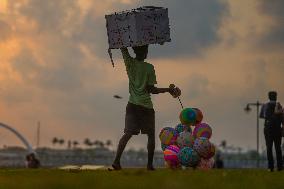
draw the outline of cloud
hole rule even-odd
[[[21,14],[34,21],[38,24],[39,30],[42,32],[48,32],[51,30],[57,30],[59,33],[61,28],[65,26],[66,22],[68,22],[71,17],[73,21],[75,21],[73,15],[74,14],[80,15],[80,10],[79,8],[76,0],[59,0],[61,1],[55,0],[42,1],[34,0],[29,0],[27,3],[20,7],[19,11]]]
[[[273,51],[282,49],[284,46],[284,1],[280,0],[273,0],[269,1],[261,0],[259,2],[259,12],[271,18],[273,23],[272,25],[266,33],[262,35],[260,41],[259,40],[260,47],[266,50]]]
[[[41,89],[54,90],[58,90],[64,92],[76,89],[81,87],[82,83],[81,84],[82,69],[81,65],[82,61],[82,55],[79,49],[74,45],[68,43],[60,42],[58,44],[57,40],[52,40],[47,43],[42,43],[38,49],[31,49],[24,45],[21,50],[11,61],[11,65],[14,71],[18,73],[23,80],[24,84],[29,85],[33,85]],[[42,63],[43,64],[39,64],[40,60],[35,57],[35,54],[40,54]],[[44,51],[39,50],[44,48]]]
[[[98,18],[93,14],[99,7],[94,6],[99,3],[91,4],[87,12],[83,13],[76,1],[59,1],[55,0],[47,1],[42,1],[30,0],[18,6],[14,6],[12,1],[9,5],[11,13],[17,12],[17,19],[27,18],[31,23],[34,22],[37,27],[33,27],[23,34],[21,26],[18,26],[16,35],[20,38],[20,52],[14,54],[10,62],[11,69],[21,78],[21,82],[17,82],[13,81],[16,86],[21,86],[22,91],[36,99],[35,103],[48,108],[50,114],[61,119],[68,120],[75,120],[90,123],[96,119],[101,120],[106,114],[100,110],[110,111],[107,105],[113,95],[113,88],[108,88],[106,83],[108,76],[101,62],[103,60],[96,58],[106,52],[106,48],[101,48],[106,45],[107,40],[104,36],[106,31],[105,25],[104,14]],[[19,100],[15,101],[13,97],[14,88],[8,88],[4,95],[10,98],[5,98],[5,101],[16,105]],[[127,6],[127,4],[116,2],[111,6]],[[23,98],[22,101],[30,101],[32,98]],[[116,80],[117,86],[121,85],[120,81]],[[115,121],[107,125],[115,125]],[[110,109],[115,111],[115,108]],[[102,25],[102,27],[97,26]]]
[[[0,19],[0,42],[5,40],[9,38],[11,34],[12,31],[10,25],[4,21]]]
[[[45,65],[41,72],[38,79],[36,80],[39,86],[49,89],[55,89],[63,91],[71,91],[80,88],[82,84],[81,78],[84,76],[82,62],[84,57],[80,50],[78,46],[71,41],[65,40],[63,36],[63,38],[53,40],[47,43],[43,46],[46,51],[42,52],[44,57]]]
[[[200,55],[204,49],[208,48],[218,43],[220,39],[218,35],[218,30],[222,23],[223,18],[228,15],[228,8],[227,4],[223,1],[215,0],[202,0],[204,1],[196,0],[179,0],[177,1],[167,0],[160,2],[155,1],[151,0],[144,0],[138,2],[138,6],[151,5],[166,7],[169,9],[169,15],[171,31],[171,36],[172,42],[163,46],[152,47],[152,52],[150,51],[151,56],[158,57],[171,57],[173,58],[179,56],[187,57],[196,56]]]
[[[14,56],[11,65],[16,72],[22,76],[22,78],[27,85],[33,85],[43,90],[53,90],[65,92],[80,88],[82,85],[82,77],[84,77],[84,68],[82,64],[85,59],[85,56],[82,52],[80,47],[81,43],[75,40],[72,36],[76,29],[80,28],[81,10],[77,1],[73,0],[55,0],[45,1],[29,0],[25,3],[21,3],[17,8],[11,1],[9,5],[11,13],[17,12],[17,18],[23,18],[28,19],[30,23],[35,23],[36,27],[31,24],[31,29],[27,32],[23,32],[21,26],[18,26],[17,31],[22,40],[21,44],[22,48],[21,52]]]
[[[280,19],[283,18],[284,14],[284,2],[281,0],[272,0],[268,1],[264,0],[259,0],[260,2],[260,8],[259,6],[260,11],[273,17],[276,18]]]
[[[189,80],[189,84],[188,89],[189,89],[188,98],[193,99],[198,98],[196,97],[204,96],[202,95],[207,94],[208,96],[209,91],[208,86],[209,88],[209,82],[208,78],[200,74],[195,74],[191,76],[190,76]]]
[[[219,42],[218,30],[222,23],[223,17],[227,15],[227,4],[220,0],[200,1],[195,0],[193,1],[179,0],[179,2],[167,0],[161,3],[153,2],[149,0],[143,1],[134,1],[131,3],[126,3],[119,1],[112,2],[112,5],[104,12],[100,10],[101,14],[100,16],[94,13],[98,12],[98,8],[96,3],[90,5],[90,7],[87,12],[85,12],[75,29],[72,30],[71,38],[78,43],[83,43],[94,53],[98,56],[105,58],[108,58],[107,49],[108,48],[105,21],[104,15],[117,11],[130,9],[149,4],[154,5],[168,7],[169,9],[172,38],[172,42],[163,46],[151,46],[150,55],[151,57],[160,58],[175,57],[182,56],[187,57],[200,55],[204,49],[208,48]]]
[[[31,89],[19,84],[19,83],[14,82],[10,83],[11,84],[4,87],[2,85],[0,93],[0,97],[2,102],[10,108],[12,109],[16,107],[14,106],[20,106],[23,104],[27,103],[31,103],[34,96]],[[10,111],[8,110],[6,109],[6,111]]]
[[[80,23],[80,27],[78,27],[76,31],[75,30],[72,36],[72,39],[78,43],[82,43],[93,53],[100,57],[105,58],[109,58],[109,55],[107,54],[108,44],[106,25],[105,15],[108,14],[112,13],[116,11],[124,10],[133,8],[133,5],[129,3],[126,3],[122,1],[117,1],[111,2],[109,1],[105,3],[111,5],[104,5],[109,9],[103,10],[105,11],[99,10],[97,3],[91,4],[89,9],[87,10],[89,11],[84,14]],[[96,12],[100,12],[100,15],[95,14]]]
[[[30,50],[26,47],[22,47],[22,48],[18,55],[15,56],[11,61],[11,65],[13,69],[19,73],[23,80],[27,81],[31,81],[35,75],[39,75],[38,74],[39,69],[41,69],[36,60],[34,56]]]
[[[28,3],[20,8],[20,13],[37,23],[39,32],[53,32],[62,33],[70,38],[69,39],[77,43],[82,43],[98,56],[108,58],[107,49],[108,47],[104,15],[112,12],[134,8],[145,5],[152,5],[161,6],[169,8],[169,13],[171,28],[172,42],[161,46],[151,46],[150,57],[159,58],[176,57],[181,56],[185,57],[198,56],[206,49],[218,43],[220,39],[218,35],[218,31],[222,23],[224,17],[228,12],[228,6],[224,1],[216,0],[211,0],[201,1],[195,0],[191,1],[183,0],[175,1],[167,0],[159,3],[149,0],[128,2],[118,1],[107,1],[106,3],[111,5],[105,5],[106,11],[99,10],[98,3],[91,3],[89,8],[84,12],[80,7],[78,2],[74,0],[70,1],[65,0],[59,1],[54,0],[48,1],[29,0]],[[100,12],[100,17],[95,13]]]

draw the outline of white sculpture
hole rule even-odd
[[[23,143],[26,147],[29,153],[31,153],[35,154],[35,152],[32,147],[26,139],[17,131],[11,127],[5,124],[1,123],[0,122],[0,127],[2,127],[10,131],[16,135]]]

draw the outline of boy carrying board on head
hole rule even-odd
[[[153,108],[153,104],[151,98],[151,94],[170,93],[175,99],[181,95],[181,90],[172,84],[167,88],[158,88],[154,85],[157,84],[154,66],[144,61],[147,57],[148,53],[148,45],[144,45],[146,46],[133,47],[134,53],[137,54],[135,58],[131,57],[129,53],[127,48],[121,48],[121,50],[129,80],[129,92],[130,94],[129,101],[126,107],[125,126],[124,130],[124,134],[121,138],[119,142],[115,159],[110,170],[121,170],[120,159],[126,145],[131,137],[140,133],[148,135],[148,142],[147,146],[148,154],[148,159],[147,170],[155,170],[153,166],[153,161],[155,146],[155,112]]]

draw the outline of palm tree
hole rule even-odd
[[[95,146],[100,148],[104,148],[105,145],[104,142],[103,142],[99,140],[95,140],[93,143],[94,146],[95,144]]]
[[[111,140],[107,140],[105,144],[108,148],[111,146],[112,146],[112,141]]]
[[[60,146],[64,144],[65,142],[65,140],[63,139],[59,139],[58,142],[60,145]]]
[[[79,146],[79,142],[75,140],[74,142],[73,140],[73,147],[76,148],[77,146],[78,144]]]
[[[55,136],[52,140],[53,147],[56,143],[60,142],[58,141],[60,140],[56,137]]]
[[[92,144],[97,148],[99,146],[100,142],[99,140],[95,140]]]
[[[84,140],[84,144],[89,147],[90,147],[94,144],[89,140],[91,139],[87,138]]]
[[[222,140],[220,145],[222,148],[226,148],[227,144],[226,140]]]
[[[100,141],[99,142],[99,147],[104,148],[105,145],[104,142]]]
[[[226,140],[222,140],[220,146],[226,154],[227,152],[227,147],[228,149],[227,142]]]

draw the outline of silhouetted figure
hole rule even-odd
[[[147,146],[148,154],[148,159],[147,170],[155,170],[153,166],[153,161],[155,146],[155,112],[153,108],[153,104],[151,98],[151,94],[170,93],[174,98],[178,97],[181,93],[180,89],[171,84],[169,88],[159,88],[155,86],[157,84],[155,70],[153,65],[145,62],[148,54],[148,45],[144,45],[146,46],[133,47],[134,53],[136,54],[136,58],[131,57],[127,48],[121,48],[122,53],[129,81],[129,91],[130,95],[128,103],[126,108],[125,123],[124,134],[121,138],[119,142],[115,159],[110,170],[120,170],[121,168],[120,162],[121,156],[124,150],[126,145],[133,135],[137,135],[141,133],[148,135],[148,142]]]
[[[270,171],[274,171],[274,161],[272,149],[274,143],[275,151],[276,151],[277,165],[278,171],[282,170],[283,166],[282,152],[281,148],[282,130],[281,126],[283,118],[283,112],[281,104],[277,101],[277,92],[273,91],[268,92],[269,102],[263,105],[261,109],[260,115],[260,119],[261,118],[265,119],[264,128],[264,133],[266,142],[267,152],[268,163],[268,167]]]
[[[30,153],[32,154],[28,154],[26,157],[26,160],[27,168],[39,168],[40,166],[40,161],[36,158],[34,153]]]
[[[223,159],[222,158],[220,153],[217,153],[215,159],[215,166],[213,166],[217,169],[223,169],[224,167]]]

